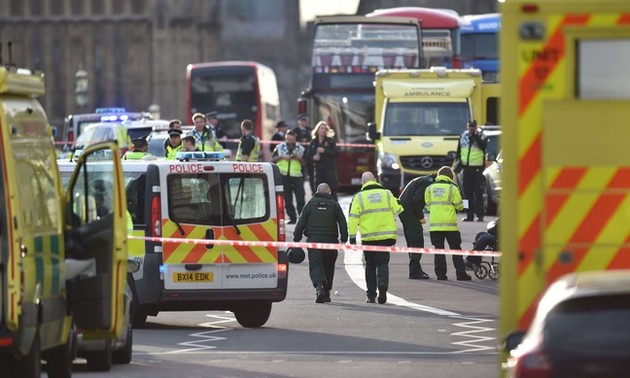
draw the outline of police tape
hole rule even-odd
[[[375,144],[363,143],[336,143],[336,147],[346,147],[367,148],[375,148]],[[284,141],[261,140],[260,139],[260,144],[277,144],[284,143]],[[219,140],[220,142],[224,142],[239,143],[241,139],[228,139],[224,140]],[[299,142],[302,146],[307,146],[311,143],[307,142]]]
[[[413,253],[449,255],[501,257],[501,252],[484,250],[483,251],[469,250],[453,250],[426,248],[365,245],[310,242],[292,242],[258,241],[227,240],[207,239],[192,239],[176,238],[135,236],[129,235],[128,239],[164,243],[203,244],[251,247],[297,248],[325,249],[332,250],[348,250],[378,252]]]

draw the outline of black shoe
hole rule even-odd
[[[366,299],[366,303],[375,303],[375,298],[373,297],[369,297]]]
[[[461,274],[458,273],[457,276],[457,280],[460,281],[469,281],[471,280],[471,276],[465,273]]]
[[[483,222],[484,221],[483,217],[478,217],[477,220],[477,222]]]
[[[462,221],[465,222],[470,222],[474,221],[474,218],[470,217],[465,217],[467,218],[463,218]]]
[[[317,296],[316,299],[316,303],[324,303],[326,292],[322,283],[319,283],[317,286],[316,292]]]
[[[421,272],[421,273],[413,275],[409,275],[409,279],[428,279],[430,278],[428,274],[424,272]]]
[[[385,285],[383,284],[379,284],[378,291],[379,291],[378,296],[378,302],[379,304],[383,304],[386,303],[387,299],[387,289]]]
[[[325,303],[327,302],[331,302],[330,291],[331,290],[327,290],[324,297],[324,301]]]
[[[448,277],[445,275],[438,275],[437,278],[437,280],[448,280]]]

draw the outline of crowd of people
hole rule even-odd
[[[307,242],[346,243],[355,244],[359,232],[363,245],[391,247],[397,242],[397,215],[402,223],[407,247],[424,248],[423,226],[427,223],[424,215],[426,208],[430,215],[429,229],[430,241],[434,248],[443,249],[446,245],[453,250],[461,249],[462,240],[457,221],[457,212],[466,211],[465,222],[474,220],[483,221],[482,175],[487,139],[474,120],[469,121],[458,143],[455,170],[448,166],[441,167],[436,174],[414,178],[403,189],[398,198],[379,184],[371,171],[362,174],[360,190],[354,195],[346,219],[338,202],[336,169],[337,149],[334,130],[322,120],[311,130],[307,114],[297,116],[297,126],[291,130],[285,121],[279,121],[269,147],[272,162],[278,166],[282,179],[285,209],[289,224],[295,224],[294,241],[299,243],[304,235]],[[226,136],[221,129],[216,111],[206,115],[197,112],[192,118],[195,128],[182,139],[181,120],[172,120],[169,125],[168,138],[164,144],[164,158],[175,159],[178,151],[222,151]],[[367,303],[386,303],[389,284],[389,252],[364,251]],[[308,248],[309,274],[316,293],[316,303],[330,302],[337,251]],[[235,157],[236,161],[258,161],[261,154],[261,144],[251,120],[242,120],[241,125],[241,137]],[[460,255],[452,255],[457,280],[464,281],[472,280],[465,267],[473,268],[480,262],[472,256],[466,260]],[[429,275],[421,268],[421,253],[409,253],[409,279],[430,279]],[[125,155],[123,159],[142,159],[148,155],[146,138],[133,139],[134,149]],[[447,280],[446,256],[437,253],[434,257],[434,270],[437,280]],[[461,192],[457,180],[458,166],[463,172]],[[305,187],[307,181],[313,194],[307,203]]]

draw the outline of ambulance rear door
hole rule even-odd
[[[161,171],[161,182],[166,184],[167,196],[163,196],[162,209],[168,209],[162,223],[163,237],[174,238],[243,241],[277,241],[278,228],[274,192],[273,166],[262,163],[210,162],[174,162]],[[213,244],[163,242],[164,284],[166,290],[193,289],[233,289],[274,288],[278,286],[277,267],[278,257],[276,248]]]
[[[85,336],[89,338],[113,338],[121,334],[123,323],[123,296],[126,283],[127,259],[126,199],[123,183],[119,149],[115,143],[109,142],[88,147],[78,160],[76,167],[67,187],[66,196],[66,222],[68,229],[66,241],[67,258],[66,265],[66,274],[69,296],[76,326],[82,329]],[[69,267],[75,266],[74,262],[88,262],[82,270],[73,275]],[[98,165],[100,169],[94,169],[93,165]]]

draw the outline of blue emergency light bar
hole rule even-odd
[[[176,159],[180,161],[216,161],[223,160],[224,156],[223,152],[216,152],[194,151],[181,151],[176,154]]]
[[[126,108],[116,107],[112,107],[110,108],[96,108],[95,113],[100,114],[120,113],[124,113],[126,112]]]
[[[121,121],[125,121],[129,119],[129,116],[125,114],[123,114],[119,116],[117,115],[111,115],[101,116],[100,118],[101,122],[110,122]]]

